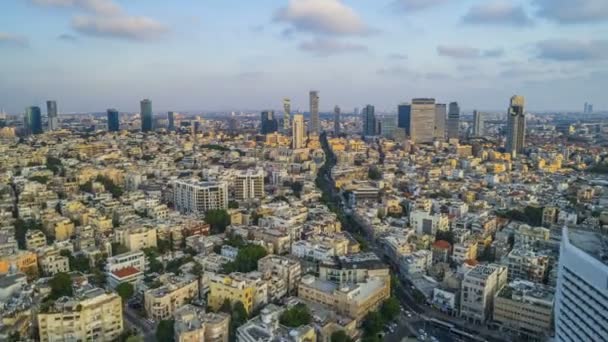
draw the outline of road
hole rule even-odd
[[[143,336],[145,342],[155,342],[156,340],[155,336],[156,326],[138,315],[137,313],[127,306],[123,307],[123,315],[125,323],[131,328],[136,330],[139,336]]]

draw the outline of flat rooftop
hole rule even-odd
[[[608,266],[608,234],[603,234],[595,231],[568,229],[568,238],[571,244],[587,253]]]

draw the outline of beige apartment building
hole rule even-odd
[[[69,341],[115,341],[123,331],[123,323],[122,300],[116,293],[106,293],[103,289],[95,288],[87,291],[80,298],[69,298],[65,297],[56,301],[47,311],[41,311],[37,317],[40,340],[42,342]]]
[[[47,242],[46,237],[42,231],[38,230],[28,230],[26,234],[26,249],[31,250],[35,250],[42,247],[46,246]]]
[[[380,277],[369,278],[366,282],[341,286],[333,282],[319,279],[311,275],[308,275],[303,277],[298,289],[298,297],[311,302],[327,305],[338,313],[352,318],[358,320],[362,320],[369,312],[378,308],[384,301],[390,297],[390,278]]]
[[[150,247],[157,247],[157,233],[156,228],[139,226],[140,227],[127,227],[115,229],[115,241],[123,245],[130,251],[138,251]]]
[[[361,283],[370,278],[379,277],[390,278],[389,266],[380,260],[378,256],[374,253],[358,253],[335,257],[331,260],[323,262],[319,265],[319,279],[333,282],[341,285]]]
[[[160,287],[145,291],[144,296],[144,305],[147,317],[151,318],[158,321],[169,318],[178,308],[188,303],[193,298],[198,296],[198,280],[195,276],[188,274],[184,276],[176,276],[170,273],[162,276],[159,280],[164,284]]]
[[[202,341],[209,342],[228,342],[229,336],[230,315],[223,313],[206,313],[202,310],[194,306],[188,304],[183,306],[176,311],[174,316],[175,322],[174,326],[176,342],[198,342]]]
[[[260,167],[255,169],[251,169],[239,171],[235,177],[235,196],[237,201],[245,201],[257,199],[262,199],[264,196],[264,170]]]
[[[495,295],[507,282],[508,276],[507,267],[495,264],[489,264],[487,265],[478,265],[465,274],[464,278],[461,285],[460,308],[460,315],[468,320],[480,323],[486,322],[491,316],[493,309]]]
[[[527,281],[520,280],[516,280],[503,287],[496,295],[494,306],[494,320],[500,324],[501,329],[511,332],[518,338],[530,341],[543,341],[550,333],[552,329],[553,310],[554,302],[555,289],[551,287]]]
[[[274,255],[269,255],[257,261],[258,263],[258,270],[267,278],[275,276],[281,279],[286,283],[287,289],[290,292],[294,292],[298,287],[301,277],[301,267],[300,262],[284,256]]]

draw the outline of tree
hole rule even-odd
[[[308,308],[305,304],[300,303],[286,310],[281,314],[280,319],[280,323],[285,326],[294,328],[311,323],[312,317]]]
[[[70,275],[63,272],[61,272],[54,275],[49,282],[49,286],[51,287],[51,292],[49,298],[55,300],[64,296],[72,297],[73,293],[72,282]]]
[[[219,234],[223,233],[228,225],[230,225],[230,216],[226,210],[222,209],[215,210],[209,210],[205,215],[205,222],[211,225],[211,234]]]
[[[174,340],[174,320],[161,320],[158,325],[157,327],[156,334],[156,340],[158,341],[169,342],[173,342]]]
[[[25,221],[21,219],[17,219],[14,224],[15,230],[15,238],[17,241],[19,249],[26,249],[26,235],[28,230],[42,230],[42,223],[32,220]]]
[[[103,184],[105,189],[112,194],[113,198],[119,198],[123,195],[124,191],[121,187],[115,184],[110,178],[101,175],[97,175],[96,181]]]
[[[112,255],[116,255],[126,253],[129,251],[127,247],[119,243],[115,242],[111,244],[112,254]]]
[[[330,338],[330,341],[333,342],[353,342],[353,339],[348,336],[344,330],[338,330],[334,332],[333,332]]]
[[[374,180],[380,180],[382,177],[382,173],[377,167],[373,166],[371,167],[370,167],[368,171],[368,175],[369,179]]]
[[[134,294],[134,289],[133,285],[127,282],[123,283],[120,283],[115,289],[118,294],[122,299],[124,305]]]
[[[443,240],[448,242],[452,245],[453,245],[455,240],[453,232],[449,230],[444,231],[440,230],[439,229],[436,233],[435,241]]]
[[[33,176],[29,178],[30,181],[34,181],[43,184],[47,184],[49,180],[49,178],[45,176]]]
[[[228,207],[231,209],[235,209],[239,208],[239,203],[236,201],[233,200],[229,201]]]
[[[380,312],[382,316],[385,321],[390,321],[396,318],[396,317],[399,313],[400,309],[400,304],[398,300],[394,297],[391,296],[390,298],[385,301],[382,305],[380,309]]]
[[[257,266],[258,260],[266,256],[267,252],[263,247],[256,245],[247,245],[247,246],[240,248],[235,260],[224,265],[224,273],[241,272],[245,273],[257,270]]]
[[[237,301],[233,304],[232,308],[230,326],[230,337],[231,341],[236,341],[236,329],[246,323],[248,319],[248,315],[247,311],[245,307],[241,301]]]
[[[303,185],[302,182],[297,181],[290,184],[291,189],[293,192],[295,196],[299,198],[303,189]]]
[[[384,321],[381,315],[377,311],[372,311],[366,316],[363,322],[363,326],[364,332],[366,336],[371,336],[375,335],[381,331],[384,325]]]
[[[231,299],[226,298],[222,304],[218,311],[221,312],[228,313],[226,314],[231,314],[232,310],[232,304],[230,300]]]
[[[50,156],[48,156],[47,159],[46,164],[46,168],[50,170],[56,175],[60,172],[62,167],[62,163],[60,159]]]

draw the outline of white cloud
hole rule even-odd
[[[315,38],[315,39],[301,43],[299,47],[301,50],[311,52],[319,56],[327,56],[346,53],[357,53],[364,52],[368,51],[367,47],[363,45],[350,43],[341,42],[337,40],[333,39],[323,38]]]
[[[121,13],[122,11],[119,5],[112,0],[31,0],[36,4],[45,6],[62,7],[76,7],[99,14],[111,15]]]
[[[518,6],[506,0],[496,0],[494,1],[486,2],[472,7],[463,18],[463,22],[471,24],[489,24],[496,25],[519,26],[527,26],[532,24],[532,21],[522,6]]]
[[[277,21],[288,23],[295,29],[299,31],[304,31],[322,34],[345,35],[361,35],[369,33],[370,29],[365,24],[357,13],[352,8],[345,5],[339,0],[290,0],[287,6],[276,11],[274,18]]]
[[[17,46],[24,47],[28,45],[28,40],[25,36],[4,32],[0,32],[0,46],[4,45]]]
[[[168,30],[164,25],[150,18],[145,17],[127,16],[112,16],[108,17],[96,16],[76,16],[72,22],[72,27],[79,32],[88,35],[104,37],[112,37],[133,40],[154,40],[165,34]]]
[[[533,2],[539,9],[538,14],[543,17],[562,23],[582,23],[593,22],[608,21],[608,0],[534,0]]]

